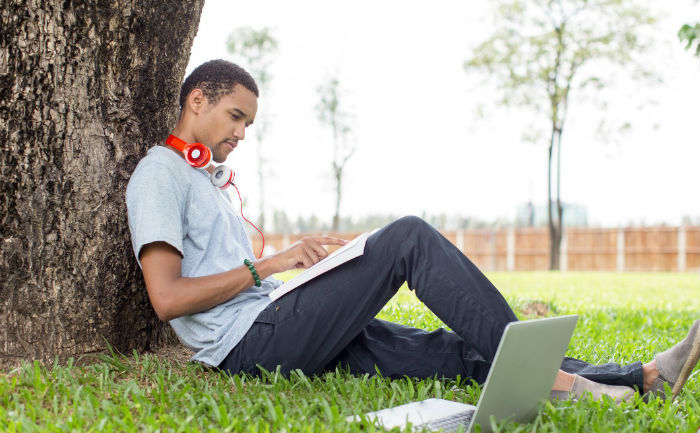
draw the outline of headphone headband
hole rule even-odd
[[[173,147],[181,152],[184,152],[186,147],[188,143],[171,134],[166,140],[165,143]]]

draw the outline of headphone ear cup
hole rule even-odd
[[[218,188],[223,189],[227,188],[233,181],[235,175],[233,171],[228,167],[224,165],[219,165],[210,175],[211,183]]]
[[[206,146],[200,143],[194,143],[187,146],[184,151],[186,161],[190,165],[196,168],[205,168],[210,164],[212,159],[212,155],[210,149]]]

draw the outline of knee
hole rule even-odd
[[[405,216],[398,219],[389,225],[387,229],[404,237],[408,237],[413,235],[417,235],[426,231],[427,230],[433,230],[432,226],[421,218],[416,216]]]
[[[425,246],[437,239],[438,232],[431,226],[421,218],[413,216],[407,216],[396,220],[386,226],[368,240],[372,245],[373,251],[378,252],[382,258],[392,257],[396,259],[400,259],[412,254],[415,250],[414,247],[421,245]]]

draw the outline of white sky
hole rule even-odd
[[[284,209],[291,217],[314,214],[329,222],[334,210],[331,132],[316,120],[317,87],[335,74],[340,78],[342,104],[353,116],[353,139],[357,149],[346,168],[342,215],[443,213],[489,219],[514,217],[517,206],[532,198],[537,205],[546,203],[546,132],[538,145],[522,140],[532,121],[525,114],[492,105],[497,96],[475,76],[465,74],[462,65],[476,45],[491,34],[489,1],[444,1],[359,0],[342,2],[322,0],[272,1],[206,0],[187,71],[215,57],[238,61],[226,51],[225,41],[232,30],[241,26],[270,27],[280,44],[271,71],[273,77],[269,94],[260,96],[258,116],[268,116],[270,124],[264,144],[270,171],[267,177],[268,222],[273,209]],[[630,120],[632,130],[604,142],[596,133],[601,111],[588,105],[571,107],[564,133],[562,157],[562,199],[588,207],[590,224],[610,226],[631,223],[679,223],[683,215],[700,216],[700,61],[682,48],[675,34],[682,24],[700,19],[700,5],[692,0],[671,0],[654,4],[663,17],[657,27],[658,47],[647,59],[664,80],[656,86],[628,82],[623,74],[605,91],[611,106],[606,116],[613,124]],[[247,137],[228,159],[246,202],[245,216],[258,217],[255,124],[247,132]],[[475,114],[482,103],[489,107],[486,118]]]

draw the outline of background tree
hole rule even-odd
[[[20,359],[54,359],[104,350],[105,339],[121,351],[152,348],[173,337],[167,325],[158,321],[148,301],[147,294],[131,248],[124,198],[126,184],[137,162],[148,148],[163,141],[175,123],[179,90],[204,1],[115,0],[108,2],[92,2],[53,0],[24,1],[2,0],[0,23],[0,238],[0,365],[16,364]]]
[[[693,51],[693,45],[695,46],[694,53],[695,57],[700,57],[700,22],[697,22],[693,24],[686,24],[682,26],[678,33],[679,39],[684,43],[687,50]]]
[[[700,57],[700,21],[697,22],[684,24],[678,32],[678,36],[681,42],[685,44],[685,48],[688,50],[693,51],[693,45],[695,46],[694,53],[695,57]],[[694,1],[697,5],[698,0]]]
[[[227,41],[227,48],[230,53],[240,57],[243,61],[238,63],[253,75],[260,89],[261,97],[266,97],[271,79],[270,66],[272,54],[277,51],[278,44],[269,28],[263,28],[258,30],[247,27],[242,27],[232,31]],[[268,117],[263,110],[256,118],[254,130],[257,141],[255,148],[258,162],[259,204],[260,204],[258,225],[261,230],[265,230],[265,180],[267,160],[265,154],[263,144],[268,125]]]
[[[550,269],[559,269],[559,257],[563,224],[563,209],[561,201],[561,147],[564,128],[572,93],[587,90],[600,91],[609,84],[612,66],[622,66],[637,63],[635,56],[651,46],[642,36],[655,21],[646,9],[631,0],[535,0],[525,1],[514,0],[496,3],[495,32],[475,49],[472,57],[465,62],[464,69],[484,72],[496,83],[502,95],[499,102],[504,105],[511,105],[529,108],[538,116],[546,116],[549,124],[548,157],[548,203],[550,246]],[[634,79],[649,75],[642,65],[636,64]]]
[[[349,126],[349,115],[340,108],[339,91],[339,82],[337,78],[332,78],[326,83],[318,87],[317,91],[319,96],[320,100],[316,108],[319,120],[330,127],[333,137],[333,151],[332,168],[336,187],[335,190],[336,194],[335,209],[331,230],[335,232],[339,231],[339,212],[342,196],[342,186],[343,172],[346,164],[355,151],[355,147],[349,143],[348,137],[351,130]]]

